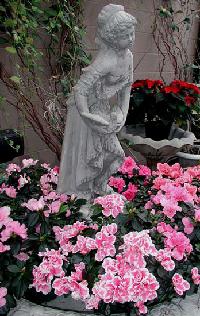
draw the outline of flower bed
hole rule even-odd
[[[4,314],[16,304],[16,299],[29,296],[31,291],[38,292],[38,302],[46,301],[53,296],[70,295],[85,302],[87,309],[96,311],[106,315],[122,311],[128,315],[144,314],[160,303],[188,294],[196,293],[200,282],[199,268],[200,246],[200,196],[200,165],[183,170],[178,163],[172,166],[158,163],[157,170],[152,173],[146,166],[138,165],[128,156],[116,175],[109,178],[109,185],[117,192],[106,196],[96,198],[90,206],[91,219],[84,219],[79,209],[88,201],[55,193],[59,170],[57,166],[52,169],[47,165],[31,159],[22,161],[22,167],[11,163],[6,170],[6,177],[1,179],[0,200],[0,315]]]

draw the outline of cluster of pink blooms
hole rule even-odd
[[[2,228],[0,236],[0,245],[1,253],[10,249],[9,246],[3,245],[2,243],[7,241],[12,235],[16,235],[21,237],[22,239],[26,239],[27,237],[27,229],[24,224],[21,224],[17,221],[13,221],[12,217],[11,219],[10,216],[10,211],[11,211],[10,207],[6,206],[0,208],[0,228]]]
[[[168,224],[162,222],[157,225],[157,229],[159,233],[163,234],[165,236],[164,243],[165,246],[167,251],[171,253],[171,256],[175,259],[179,261],[184,259],[185,258],[190,254],[193,249],[193,248],[190,242],[190,239],[185,236],[183,232],[178,232],[174,229]]]
[[[151,255],[155,256],[157,252],[147,231],[140,232],[132,232],[124,236],[124,243],[120,248],[123,253],[116,255],[116,260],[108,257],[103,260],[102,266],[106,272],[99,276],[99,281],[97,281],[92,289],[92,295],[87,301],[86,307],[89,309],[98,308],[98,304],[102,300],[107,303],[119,302],[121,303],[130,302],[134,302],[136,307],[138,307],[140,313],[147,313],[147,309],[144,304],[148,301],[156,298],[157,294],[156,290],[159,288],[159,284],[154,276],[145,268],[146,264],[144,257]]]
[[[45,217],[49,217],[50,214],[54,214],[59,212],[61,204],[67,201],[68,200],[68,196],[64,194],[58,194],[54,191],[52,191],[47,194],[48,195],[42,196],[39,199],[39,200],[33,198],[27,201],[29,202],[25,203],[22,203],[22,206],[27,208],[31,211],[39,211],[43,210],[44,212]]]
[[[80,235],[83,230],[90,228],[95,230],[99,229],[97,225],[87,225],[83,222],[76,221],[73,225],[67,225],[62,228],[58,226],[52,227],[55,234],[56,240],[58,241],[61,248],[63,252],[66,256],[70,253],[80,253],[84,255],[88,253],[92,250],[96,250],[95,259],[97,261],[101,261],[107,256],[115,256],[116,250],[114,244],[116,240],[115,234],[117,233],[117,225],[114,223],[102,227],[101,231],[96,233],[93,238]],[[77,237],[76,243],[72,245],[70,239],[75,238],[73,237]]]
[[[121,213],[123,213],[124,205],[124,200],[122,196],[118,194],[111,194],[101,197],[99,197],[94,200],[94,204],[99,204],[101,205],[103,209],[102,212],[105,217],[113,216],[115,218]]]
[[[63,269],[63,262],[66,261],[67,263],[67,258],[61,254],[60,250],[46,250],[46,252],[40,253],[38,255],[43,257],[43,260],[39,267],[34,267],[33,272],[34,279],[32,285],[29,287],[35,287],[37,292],[41,292],[44,294],[48,294],[53,287],[56,295],[60,296],[64,294],[71,292],[74,299],[80,299],[84,300],[89,297],[89,291],[87,281],[82,279],[82,273],[85,268],[85,264],[81,262],[81,263],[74,265],[75,271],[71,272],[71,276],[65,276],[65,273]]]
[[[176,273],[175,273],[172,278],[172,282],[175,290],[178,295],[183,295],[185,291],[189,290],[190,288],[190,283],[183,279],[183,278],[180,274]]]
[[[0,307],[2,307],[6,304],[6,300],[5,297],[7,294],[7,289],[4,287],[0,287]]]
[[[192,281],[193,279],[194,284],[199,285],[200,283],[200,276],[198,270],[197,266],[196,268],[195,266],[191,271],[192,277]]]

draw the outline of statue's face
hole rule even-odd
[[[119,35],[118,39],[117,40],[117,46],[121,49],[125,49],[127,48],[132,49],[133,44],[135,39],[135,33],[134,28],[130,28],[132,29],[127,29]]]

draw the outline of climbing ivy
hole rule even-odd
[[[80,74],[80,68],[86,65],[90,62],[90,56],[86,53],[82,40],[85,33],[85,28],[82,21],[83,11],[83,0],[1,0],[0,7],[0,46],[4,51],[4,57],[0,58],[0,79],[12,96],[12,98],[7,97],[6,101],[14,106],[22,112],[38,134],[59,157],[64,123],[63,116],[66,109],[66,105],[65,98],[69,93]],[[5,95],[2,90],[0,98],[0,102],[5,102]],[[5,53],[9,59],[9,63],[4,63]],[[52,109],[58,114],[53,113]]]

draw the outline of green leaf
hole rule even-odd
[[[9,79],[18,84],[20,84],[21,79],[17,76],[13,75],[15,76],[11,76]]]
[[[34,212],[28,215],[28,226],[31,227],[35,226],[37,223],[39,219],[39,213],[35,212]]]
[[[6,38],[0,37],[0,45],[3,44],[8,43],[8,40]]]
[[[77,199],[74,204],[75,207],[79,207],[84,205],[88,202],[87,201],[86,199]]]
[[[16,265],[9,265],[7,268],[9,272],[13,273],[17,273],[21,272],[21,269]]]
[[[28,287],[28,284],[24,281],[26,280],[21,279],[21,281],[20,279],[15,290],[15,294],[17,299],[20,299],[24,294]]]
[[[60,206],[59,213],[60,214],[64,213],[68,210],[66,209],[69,209],[69,206],[65,204],[63,204]]]
[[[41,234],[43,235],[44,233],[44,235],[48,233],[49,231],[49,226],[47,222],[45,221],[46,222],[42,222],[41,227]]]
[[[16,301],[12,295],[8,294],[7,294],[6,298],[6,302],[9,308],[14,308],[16,305]]]
[[[16,50],[14,47],[7,47],[4,49],[8,52],[12,54],[16,54],[17,51]]]

